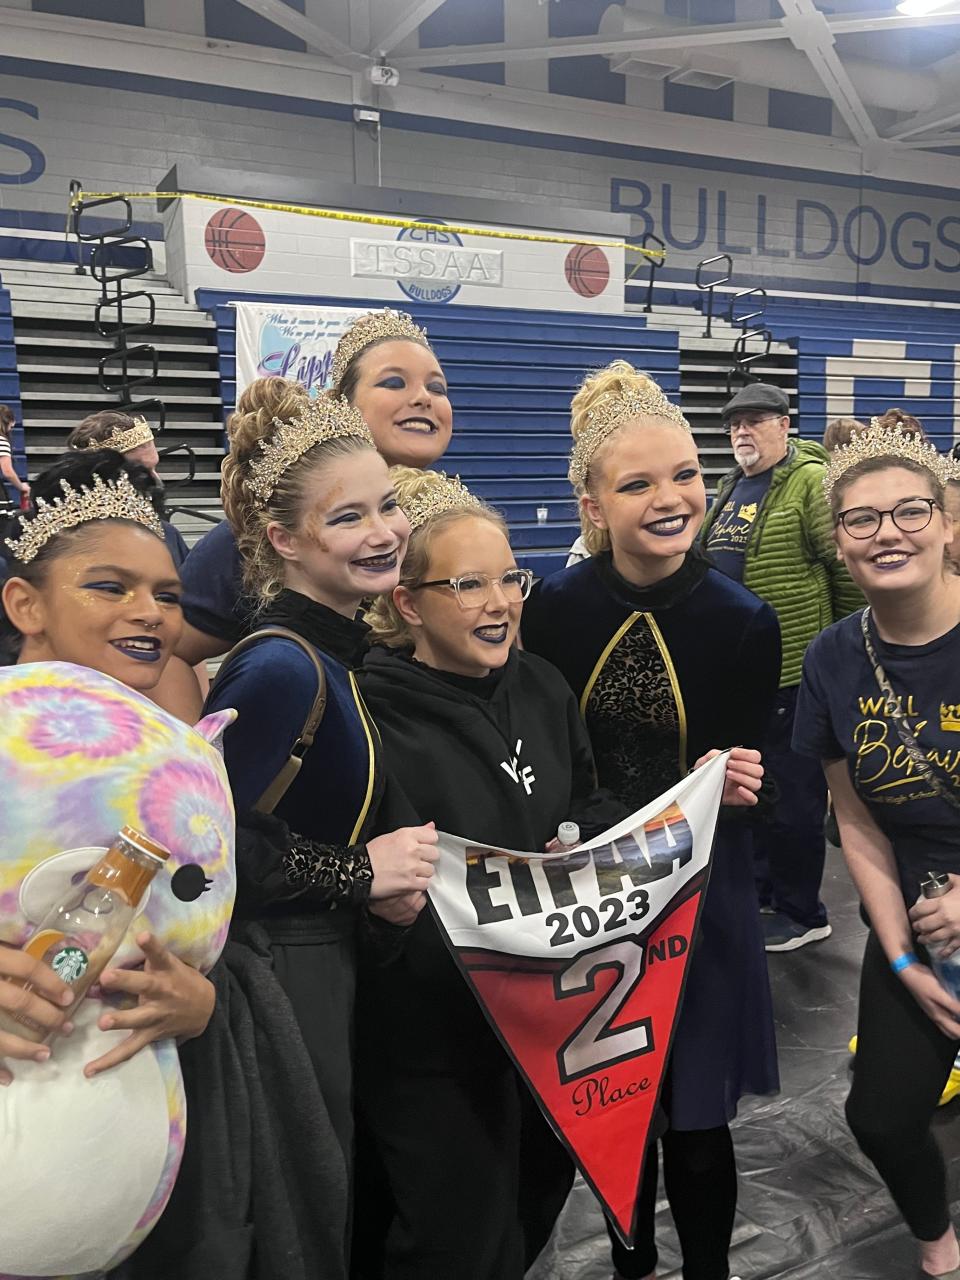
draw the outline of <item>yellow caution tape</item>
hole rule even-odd
[[[71,198],[70,209],[75,212],[87,200],[119,199],[156,201],[178,199],[192,199],[248,208],[297,214],[331,220],[405,229],[418,229],[519,241],[562,244],[587,244],[635,252],[660,263],[665,259],[665,251],[644,249],[621,241],[600,240],[571,236],[559,236],[445,223],[436,223],[425,220],[351,212],[190,192],[154,192],[81,192]]]

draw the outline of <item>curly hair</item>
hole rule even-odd
[[[494,525],[508,538],[508,531],[504,519],[495,509],[484,504],[483,506],[446,511],[427,521],[412,532],[401,569],[399,585],[414,588],[426,579],[429,568],[431,546],[439,533],[466,518],[483,519]],[[398,610],[391,593],[377,597],[364,617],[372,630],[372,641],[394,648],[413,648],[415,638],[409,626]],[[404,509],[415,498],[419,498],[444,482],[438,473],[396,464],[390,471],[400,508]]]
[[[314,446],[283,472],[265,508],[259,505],[248,487],[251,462],[261,455],[260,442],[270,438],[277,424],[291,421],[301,414],[310,397],[301,383],[274,376],[255,380],[243,392],[226,428],[231,447],[221,466],[221,500],[242,557],[245,589],[263,607],[276,597],[285,586],[285,562],[272,545],[266,529],[273,522],[293,533],[302,522],[308,481],[318,466],[326,465],[331,459],[371,449],[370,444],[357,437],[335,439]]]

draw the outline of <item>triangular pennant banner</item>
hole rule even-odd
[[[444,833],[429,897],[445,939],[488,1019],[626,1244],[632,1239],[635,1206],[650,1129],[658,1101],[707,880],[727,757],[721,755],[617,826],[569,853],[543,854],[496,849]]]

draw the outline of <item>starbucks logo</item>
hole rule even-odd
[[[73,984],[81,978],[87,969],[89,961],[87,954],[80,948],[75,946],[66,946],[54,955],[51,964],[54,971],[62,981],[68,984]]]

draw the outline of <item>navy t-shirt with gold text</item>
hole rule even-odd
[[[859,612],[831,625],[812,642],[806,654],[795,720],[793,747],[797,752],[829,761],[846,758],[854,788],[892,845],[907,906],[913,906],[928,871],[960,872],[960,810],[955,809],[917,770],[902,743],[865,650]],[[960,625],[927,644],[915,646],[888,644],[880,639],[871,620],[871,639],[911,732],[920,745],[938,782],[960,797]]]
[[[761,503],[771,483],[773,467],[757,475],[741,477],[718,513],[709,530],[707,541],[707,551],[716,568],[729,577],[742,582],[744,570],[744,557],[749,536]]]

